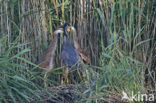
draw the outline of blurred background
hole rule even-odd
[[[0,101],[6,103],[15,102],[13,103],[30,102],[44,102],[49,100],[48,97],[53,100],[54,93],[49,90],[45,91],[45,88],[40,85],[44,84],[40,80],[44,79],[42,74],[38,74],[33,70],[37,69],[39,59],[53,39],[53,33],[59,25],[68,22],[76,28],[78,40],[80,46],[88,57],[91,59],[90,65],[85,64],[85,69],[87,70],[86,79],[78,84],[71,84],[76,88],[85,83],[87,85],[85,90],[82,88],[74,89],[75,94],[80,93],[86,96],[77,98],[69,103],[75,103],[75,101],[79,101],[88,103],[92,102],[93,103],[115,102],[116,101],[121,102],[122,91],[125,91],[129,95],[132,91],[144,93],[153,93],[156,85],[155,81],[156,79],[155,75],[156,65],[156,1],[154,0],[0,0],[0,74]],[[56,61],[55,68],[50,73],[48,79],[49,88],[54,88],[61,85],[57,78],[60,78],[61,72],[59,64],[59,57],[63,42],[63,37],[61,37],[57,46],[55,62]],[[43,96],[43,91],[45,92],[46,96]],[[59,102],[50,102],[53,103],[61,103]]]

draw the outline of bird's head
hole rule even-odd
[[[64,32],[62,28],[61,27],[59,28],[53,33],[58,34],[62,34]]]
[[[63,30],[66,37],[67,35],[67,33],[76,31],[74,27],[70,24],[68,22],[63,25]]]
[[[67,35],[67,34],[69,31],[69,29],[71,25],[69,23],[65,23],[63,26],[63,30],[66,37]]]

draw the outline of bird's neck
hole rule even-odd
[[[70,41],[68,36],[66,36],[65,35],[64,40],[66,44],[70,44]]]

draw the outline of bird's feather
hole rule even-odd
[[[64,64],[68,66],[68,67],[72,67],[73,66],[77,63],[78,59],[78,54],[75,50],[70,44],[66,42],[66,43],[61,54],[61,59],[63,60]]]

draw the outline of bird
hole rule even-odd
[[[89,64],[90,62],[90,58],[89,58],[84,54],[82,49],[80,47],[78,43],[78,40],[76,30],[74,27],[75,26],[70,25],[69,23],[65,23],[63,27],[64,35],[64,45],[63,49],[61,53],[61,58],[64,64],[68,67],[72,69],[76,64],[78,69],[78,67],[80,63],[80,59],[84,60],[85,62]],[[73,32],[73,36],[74,46],[71,45],[69,37],[69,36],[66,34],[70,32]],[[68,81],[68,75],[69,69],[67,68],[65,72],[66,76],[65,74],[65,79],[67,83]],[[77,72],[81,80],[82,80],[82,78],[79,71],[77,70]]]
[[[76,63],[78,58],[79,58],[79,55],[82,59],[83,60],[87,63],[90,64],[90,58],[86,56],[82,49],[80,47],[78,43],[78,39],[76,29],[75,30],[74,26],[72,26],[68,23],[65,23],[63,27],[64,34],[64,38],[65,44],[64,48],[62,52],[63,55],[64,51],[67,51],[64,53],[68,53],[70,54],[69,56],[64,57],[64,55],[61,56],[63,59],[68,58],[69,63],[68,64],[66,59],[65,63],[66,62],[65,64],[70,67]],[[74,48],[71,44],[69,38],[67,34],[67,32],[72,32],[73,34]],[[72,54],[69,53],[73,53],[74,54]],[[68,57],[70,56],[71,58]],[[71,50],[73,51],[70,51]],[[71,61],[73,62],[70,62]]]
[[[67,30],[73,33],[73,37],[74,47],[78,54],[79,58],[79,64],[81,64],[83,66],[85,63],[90,64],[91,62],[90,58],[86,56],[86,55],[83,50],[83,48],[82,50],[78,42],[78,39],[76,30],[74,26],[70,26],[68,29],[70,30]],[[77,68],[77,72],[80,78],[81,81],[82,79],[81,73],[85,74],[84,75],[84,76],[88,76],[87,73],[88,75],[87,71],[88,73],[87,69],[82,69],[82,72],[80,72]]]
[[[39,65],[39,71],[41,72],[45,72],[44,79],[45,79],[44,83],[44,87],[47,87],[46,83],[47,75],[53,68],[54,67],[54,63],[55,53],[57,45],[58,39],[58,34],[62,34],[63,33],[63,29],[60,25],[60,28],[56,29],[53,34],[54,38],[53,36],[53,40],[50,44],[47,49],[44,53],[40,58],[38,63]]]
[[[86,55],[82,49],[81,50],[80,46],[78,42],[78,39],[76,30],[74,26],[70,26],[69,31],[73,33],[74,49],[75,48],[79,55],[82,60],[87,63],[90,64],[91,62],[90,58],[86,56]]]
[[[68,83],[69,82],[68,78],[69,68],[71,68],[71,69],[78,63],[79,57],[77,52],[73,46],[71,45],[70,40],[67,34],[67,32],[70,32],[70,27],[72,26],[68,23],[66,23],[63,25],[63,29],[64,33],[63,31],[64,37],[64,46],[60,56],[61,60],[61,62],[63,62],[65,66],[67,66],[66,70],[65,71],[65,76],[63,78],[65,78],[65,82]],[[62,79],[61,84],[65,84],[63,82],[63,79]]]
[[[65,23],[63,27],[64,35],[64,45],[63,49],[61,53],[61,58],[65,65],[69,67],[70,68],[71,68],[78,62],[79,58],[77,51],[76,52],[75,47],[74,49],[70,42],[70,40],[67,34],[67,32],[68,32],[71,25],[69,23]]]

